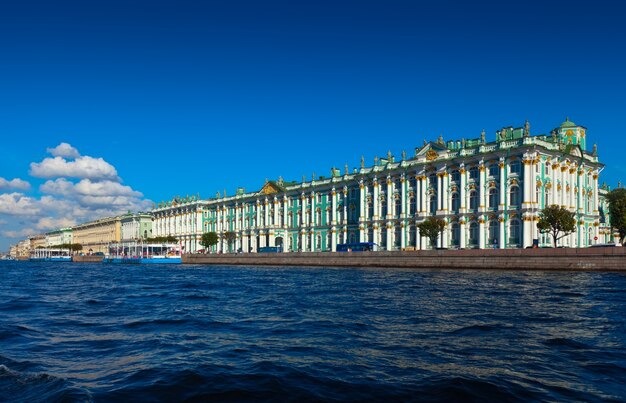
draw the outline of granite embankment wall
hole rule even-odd
[[[188,264],[228,265],[299,266],[352,267],[381,267],[435,269],[499,269],[544,270],[626,270],[626,247],[607,247],[601,248],[525,249],[495,250],[444,250],[422,251],[367,252],[331,253],[326,252],[310,253],[221,254],[183,254],[183,263]]]
[[[72,261],[74,262],[87,263],[99,263],[103,261],[104,257],[105,256],[87,255],[81,256],[77,255],[76,256],[72,256]]]

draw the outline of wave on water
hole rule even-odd
[[[73,386],[70,382],[64,379],[44,373],[21,371],[7,366],[6,363],[15,363],[14,368],[30,366],[0,357],[0,390],[2,394],[0,401],[5,402],[75,402],[89,402],[93,401],[90,391]]]
[[[240,372],[227,368],[202,368],[194,370],[182,370],[152,369],[140,371],[124,379],[120,388],[95,396],[96,400],[127,401],[139,396],[148,401],[379,401],[383,400],[441,402],[453,401],[476,402],[510,402],[524,400],[539,400],[546,397],[540,392],[530,390],[520,385],[498,381],[491,381],[461,377],[438,377],[434,379],[425,379],[417,384],[377,383],[367,379],[357,382],[349,382],[328,376],[324,377],[280,365],[264,362],[245,372]]]

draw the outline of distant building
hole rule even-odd
[[[51,246],[56,246],[64,244],[69,244],[73,243],[72,236],[72,228],[63,228],[55,231],[51,231],[45,234],[46,242],[46,246],[50,247]]]
[[[185,197],[176,197],[171,201],[159,203],[151,212],[154,219],[152,227],[154,237],[172,236],[176,237],[181,244],[184,252],[193,252],[203,248],[200,244],[200,240],[203,233],[203,213],[208,203],[197,196],[189,196]]]
[[[73,227],[73,243],[82,244],[82,253],[91,253],[100,252],[108,254],[109,244],[115,242],[119,242],[121,238],[121,217],[109,217],[81,224]]]
[[[268,181],[258,192],[241,192],[229,197],[219,195],[211,200],[179,199],[160,204],[154,211],[154,234],[178,236],[190,252],[200,249],[199,240],[203,232],[215,231],[220,237],[220,243],[213,250],[250,252],[266,246],[282,246],[284,251],[335,251],[338,243],[375,242],[381,250],[424,249],[436,246],[451,248],[520,248],[532,245],[535,238],[542,245],[552,243],[547,236],[539,234],[536,227],[539,210],[555,203],[576,213],[577,231],[562,239],[560,245],[585,247],[601,241],[598,178],[602,165],[598,160],[596,147],[590,152],[586,150],[587,137],[586,128],[567,120],[547,135],[531,136],[528,121],[522,128],[505,127],[496,133],[496,141],[487,142],[484,131],[478,139],[444,141],[441,135],[436,142],[426,142],[409,156],[404,151],[399,159],[389,153],[384,157],[374,159],[374,165],[366,167],[362,158],[359,169],[331,169],[330,175],[300,182]],[[429,245],[428,240],[420,235],[417,225],[429,216],[442,217],[448,224],[436,245]]]
[[[144,240],[153,236],[152,226],[153,216],[149,213],[129,213],[121,217],[121,241]]]

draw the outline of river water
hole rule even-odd
[[[626,273],[481,271],[378,269],[176,266],[139,266],[63,263],[0,262],[0,401],[255,401],[361,401],[365,400],[436,401],[626,401]]]

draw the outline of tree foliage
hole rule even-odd
[[[626,235],[626,188],[618,188],[609,192],[606,197],[608,202],[610,223],[612,228],[618,232],[620,237],[620,243],[623,243]]]
[[[232,245],[236,238],[236,233],[231,231],[228,231],[223,233],[223,239],[226,240],[230,250]]]
[[[439,218],[433,217],[429,217],[423,222],[417,225],[420,231],[420,235],[427,237],[430,241],[432,247],[435,248],[439,236],[446,226],[447,224],[445,220]]]
[[[203,246],[207,249],[208,249],[212,246],[217,245],[218,241],[218,237],[217,233],[213,232],[207,232],[202,235],[200,243]]]
[[[146,242],[159,243],[177,243],[179,239],[171,235],[167,235],[169,236],[163,236],[148,238],[147,237]]]
[[[563,207],[556,205],[552,205],[543,209],[539,214],[539,220],[537,224],[538,230],[543,234],[549,234],[553,237],[553,242],[555,249],[557,246],[557,241],[562,238],[570,234],[576,230],[576,223],[575,214]]]

